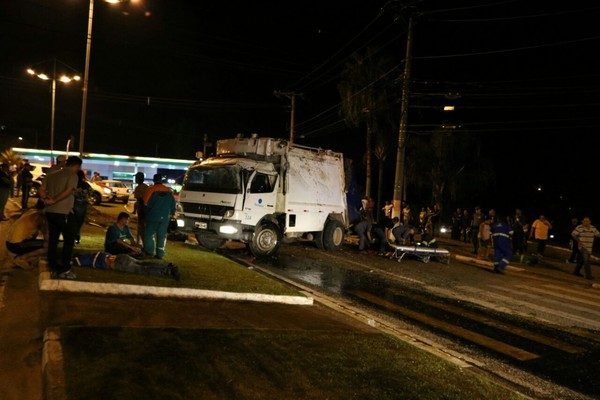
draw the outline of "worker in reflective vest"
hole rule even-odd
[[[493,272],[498,273],[503,273],[508,265],[512,257],[512,236],[513,232],[512,229],[506,221],[505,218],[497,217],[496,222],[493,223],[491,230],[494,249],[494,268]]]

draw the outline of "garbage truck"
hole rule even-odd
[[[215,156],[194,163],[186,173],[179,199],[181,207],[178,224],[183,232],[194,234],[200,245],[212,250],[219,248],[228,240],[244,242],[255,257],[274,256],[283,241],[301,238],[314,241],[319,249],[336,250],[341,247],[349,223],[346,199],[346,184],[343,154],[336,152],[293,144],[281,139],[254,136],[218,140]]]

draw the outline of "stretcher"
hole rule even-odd
[[[448,250],[441,248],[435,248],[417,245],[413,245],[407,246],[405,245],[389,244],[395,250],[389,259],[396,259],[399,263],[407,255],[415,256],[423,262],[428,263],[433,256],[441,262],[448,264],[450,260],[450,253]]]

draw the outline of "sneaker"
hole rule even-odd
[[[170,276],[174,278],[177,281],[181,280],[180,279],[180,273],[178,267],[171,263],[168,266],[170,274]]]
[[[58,274],[57,278],[60,279],[74,280],[78,278],[77,277],[72,271],[73,270],[69,270]]]

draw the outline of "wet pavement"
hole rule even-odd
[[[308,243],[296,243],[283,246],[278,258],[269,260],[255,260],[243,250],[225,250],[229,255],[250,262],[330,295],[334,295],[361,307],[380,313],[438,337],[472,356],[482,355],[591,397],[600,397],[600,301],[600,291],[559,269],[549,269],[543,265],[518,269],[505,275],[492,274],[485,267],[462,264],[453,260],[449,265],[433,261],[426,263],[406,258],[400,263],[385,257],[357,251],[350,245],[335,253],[320,251]],[[465,252],[464,246],[448,244],[452,252]]]

